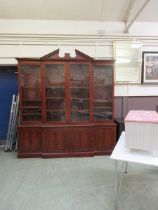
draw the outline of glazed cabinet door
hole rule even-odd
[[[113,99],[113,69],[112,65],[94,65],[94,74],[93,72],[94,78],[94,103],[93,101],[94,107],[94,113],[93,115],[94,121],[99,121],[112,120],[113,116],[113,102],[112,97]]]
[[[107,127],[102,126],[98,126],[97,128],[97,125],[94,129],[94,137],[95,147],[95,151],[99,153],[99,152],[105,154],[110,154],[112,151],[115,145],[115,126],[105,126]]]
[[[20,65],[20,96],[21,120],[24,122],[38,122],[42,121],[42,103],[41,84],[41,73],[40,64],[33,63],[31,64],[24,63]]]
[[[47,153],[63,153],[67,151],[67,145],[66,138],[67,140],[66,136],[67,138],[66,132],[66,128],[61,127],[58,127],[54,128],[44,128],[44,152]]]
[[[70,148],[72,152],[80,153],[91,152],[92,150],[93,145],[92,144],[92,129],[91,127],[87,127],[75,126],[70,128],[69,127],[70,137]]]
[[[46,102],[46,121],[49,122],[62,122],[66,121],[66,98],[65,94],[66,90],[65,73],[65,64],[59,64],[47,63],[49,64],[45,64],[45,82],[46,90],[45,88]]]
[[[88,64],[70,64],[70,121],[76,122],[89,121],[90,119],[90,65]]]
[[[18,144],[19,154],[24,153],[29,153],[33,155],[35,153],[39,153],[40,155],[42,148],[41,150],[42,142],[42,130],[41,128],[33,127],[19,127],[18,134]]]

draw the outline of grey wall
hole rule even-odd
[[[115,105],[115,118],[124,118],[127,114],[129,110],[157,110],[158,112],[158,96],[141,96],[143,97],[137,96],[131,96],[127,97],[115,97],[114,101]]]

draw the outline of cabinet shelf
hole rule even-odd
[[[88,98],[80,98],[72,97],[74,98],[71,97],[72,100],[91,100]]]
[[[90,84],[88,83],[90,82],[79,82],[81,81],[77,82],[74,82],[70,81],[70,87],[83,87],[88,88]]]
[[[88,109],[79,109],[77,110],[73,109],[70,111],[75,112],[82,112],[91,111]]]
[[[41,116],[43,114],[39,113],[22,113],[23,116],[27,116],[32,115],[36,116],[36,115],[40,116],[39,115]]]
[[[109,86],[107,87],[111,86],[112,88],[112,84],[95,84],[94,82],[94,86],[99,87],[106,87]]]
[[[41,87],[36,86],[34,87],[22,87],[22,89],[35,90],[41,89]]]
[[[72,86],[69,88],[74,89],[82,89],[89,90],[89,88],[87,87],[80,87],[82,86],[76,87],[77,86],[73,87]]]
[[[46,86],[46,89],[65,89],[65,87],[56,87],[52,86],[54,87],[50,86],[51,87]]]
[[[97,103],[98,102],[107,102],[108,103],[112,101],[101,99],[96,99],[93,101]]]
[[[66,112],[58,112],[46,111],[48,113],[53,113],[53,115],[60,115]]]
[[[29,102],[37,102],[35,101],[41,102],[43,100],[39,99],[24,99],[21,101],[26,102],[24,101]]]
[[[31,109],[34,108],[32,109],[38,108],[36,109],[41,108],[43,107],[41,106],[23,106],[23,109]]]
[[[46,97],[46,99],[55,100],[65,100],[65,96],[64,98],[62,97]]]
[[[51,87],[49,88],[56,87],[65,87],[65,83],[46,83],[46,87]]]
[[[50,109],[46,109],[47,112],[65,112],[65,110],[58,110]]]
[[[110,108],[111,110],[111,105],[110,107],[104,106],[106,107],[98,107],[94,106],[94,109],[109,109]]]
[[[79,84],[80,86],[80,84],[84,85],[88,85],[89,83],[89,81],[87,80],[82,80],[70,79],[70,83],[75,84]]]
[[[89,115],[90,112],[88,111],[72,111],[71,114],[81,115],[85,116],[83,115]]]

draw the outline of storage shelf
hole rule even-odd
[[[46,109],[46,111],[51,112],[65,112],[65,110],[58,110],[50,109]]]
[[[89,88],[87,87],[80,87],[82,86],[76,87],[77,86],[73,87],[71,85],[70,89],[82,89],[89,90]]]
[[[72,98],[71,96],[71,100],[91,100],[88,98],[78,98],[74,97]]]
[[[85,109],[81,110],[82,109],[74,110],[72,108],[71,112],[89,112],[90,110],[89,109]]]
[[[43,101],[40,99],[24,99],[21,101],[26,102],[24,101],[32,102],[39,101]]]
[[[60,116],[65,115],[65,112],[56,112],[46,111],[48,115],[48,113],[53,113],[53,115],[62,115]]]
[[[94,87],[105,87],[109,86],[107,87],[111,86],[112,88],[112,84],[101,84],[103,85],[99,84],[101,85],[97,84],[94,83]]]
[[[47,86],[46,85],[46,89],[65,89],[65,87],[56,87],[52,86],[54,87],[50,86],[51,87]]]
[[[111,104],[111,101],[102,99],[97,99],[93,101],[96,102],[105,102],[109,103],[110,102]]]
[[[46,99],[55,100],[65,100],[65,97],[61,98],[62,97],[46,97]]]
[[[29,89],[33,90],[32,89],[36,91],[39,89],[41,89],[41,87],[37,87],[39,86],[35,87],[22,87],[22,89],[28,89],[31,90]]]
[[[71,111],[71,114],[76,113],[85,114],[89,114],[91,112],[89,111]]]
[[[49,83],[47,84],[46,82],[46,87],[64,87],[65,85],[65,83],[56,83],[52,82],[54,83]]]
[[[39,115],[41,116],[43,114],[39,113],[22,113],[23,116],[33,115],[37,116],[36,115],[40,116]]]
[[[23,109],[27,109],[38,108],[42,108],[42,106],[23,106]]]
[[[106,107],[108,106],[102,107],[95,107],[94,105],[94,109],[108,109],[108,108],[112,109],[112,107]]]

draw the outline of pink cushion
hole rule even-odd
[[[150,111],[130,110],[125,119],[125,122],[144,122],[149,123],[147,122],[152,123],[158,123],[158,113],[155,111]]]

